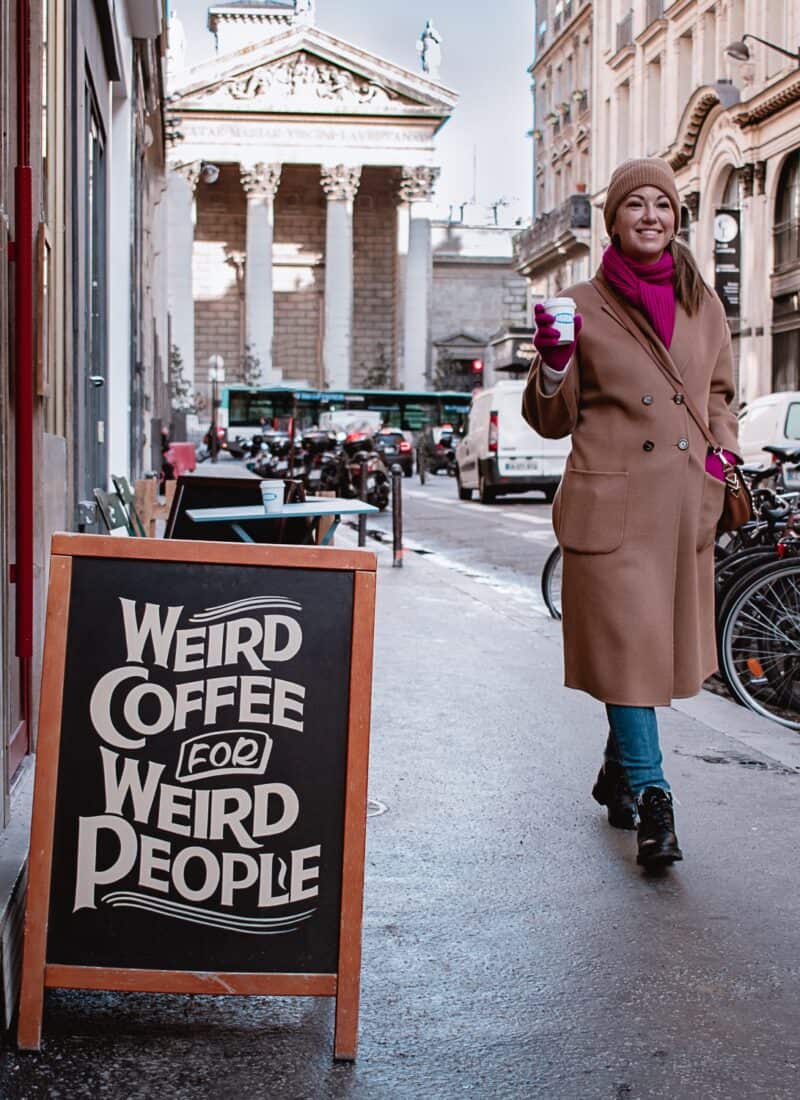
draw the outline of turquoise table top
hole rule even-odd
[[[247,521],[301,517],[341,516],[377,513],[379,508],[357,499],[351,500],[340,498],[311,498],[302,503],[283,504],[280,509],[267,513],[261,505],[187,509],[185,514],[195,523],[214,522],[240,523]]]

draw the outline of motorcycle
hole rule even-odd
[[[389,505],[390,483],[388,473],[380,454],[375,450],[371,434],[364,432],[355,432],[348,436],[343,445],[344,452],[348,457],[348,495],[353,498],[362,496],[362,466],[365,466],[365,501],[383,511]]]

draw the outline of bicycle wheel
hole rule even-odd
[[[721,669],[736,698],[747,707],[792,729],[800,729],[800,560],[795,558],[771,563],[760,568],[739,587],[729,607],[721,629],[720,646]]]
[[[543,598],[551,617],[557,620],[561,620],[561,598],[562,556],[558,544],[547,558],[541,575],[541,589]]]
[[[718,626],[723,622],[731,597],[740,584],[756,569],[767,563],[779,560],[774,546],[748,548],[732,554],[718,561],[715,566],[715,593],[716,615]]]

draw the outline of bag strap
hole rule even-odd
[[[598,294],[611,309],[616,319],[641,343],[647,339],[647,349],[659,369],[675,392],[681,395],[684,405],[714,453],[719,456],[725,468],[730,466],[721,447],[714,438],[704,420],[682,386],[662,362],[657,350],[648,335],[644,331],[634,332],[630,325],[625,318],[620,316],[617,308],[618,304],[598,279],[594,278],[590,282]]]

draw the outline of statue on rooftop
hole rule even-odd
[[[420,54],[422,71],[432,79],[436,80],[440,79],[441,55],[441,49],[442,37],[433,25],[433,21],[428,19],[417,43],[417,50]]]
[[[315,22],[315,0],[294,0],[295,12],[295,22],[314,26]]]

